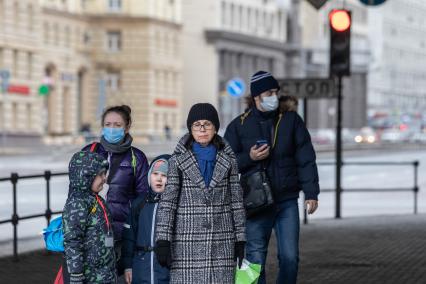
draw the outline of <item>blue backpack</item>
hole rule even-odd
[[[46,246],[46,249],[50,251],[60,252],[64,252],[64,240],[62,228],[62,216],[60,216],[52,220],[47,228],[43,229],[43,234]]]

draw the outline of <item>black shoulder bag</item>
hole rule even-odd
[[[269,179],[266,173],[266,169],[268,160],[262,161],[262,168],[253,173],[249,174],[245,176],[241,176],[240,183],[243,189],[244,206],[246,211],[247,218],[251,218],[273,207],[274,203],[272,190]],[[275,147],[276,139],[279,125],[281,120],[282,114],[279,114],[278,119],[275,125],[272,130],[273,141],[271,150]],[[270,155],[272,155],[272,151],[271,151]]]

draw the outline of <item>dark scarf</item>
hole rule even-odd
[[[216,147],[212,144],[207,145],[209,146],[203,147],[200,143],[194,142],[192,146],[192,150],[196,158],[201,174],[204,179],[206,187],[208,188],[213,175],[217,151]]]
[[[122,141],[116,144],[112,144],[105,140],[105,139],[102,135],[100,142],[106,151],[110,153],[116,154],[120,154],[124,153],[130,149],[133,139],[131,135],[130,134],[126,134]]]

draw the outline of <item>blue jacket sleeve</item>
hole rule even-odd
[[[251,159],[249,153],[249,149],[244,150],[241,143],[241,139],[238,134],[237,123],[236,119],[234,121],[229,124],[225,132],[224,137],[227,142],[228,142],[235,154],[238,163],[238,167],[240,172],[244,172],[251,167],[257,164],[256,163],[256,162]]]
[[[316,156],[311,140],[310,135],[303,121],[300,116],[296,113],[295,122],[295,138],[296,150],[295,157],[297,165],[299,183],[305,195],[306,200],[318,200],[318,196],[320,191],[319,187],[319,183],[318,172],[316,162]]]
[[[137,160],[136,163],[136,167],[135,188],[138,195],[148,192],[149,188],[148,181],[147,177],[149,169],[149,165],[146,157],[144,153],[138,149],[134,148],[135,154]]]

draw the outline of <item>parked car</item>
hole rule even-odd
[[[357,143],[366,143],[371,144],[376,142],[377,141],[377,137],[375,132],[372,128],[368,127],[364,127],[360,129],[359,134],[354,137],[354,141]]]
[[[309,130],[309,131],[311,135],[311,139],[314,144],[322,145],[333,144],[336,138],[335,131],[332,129],[311,129],[313,130]]]
[[[416,132],[418,133],[414,133],[410,138],[410,142],[415,143],[426,144],[426,133],[424,132]]]
[[[384,130],[380,138],[381,141],[385,143],[397,143],[408,142],[411,135],[411,133],[407,131],[402,131],[394,129]]]

